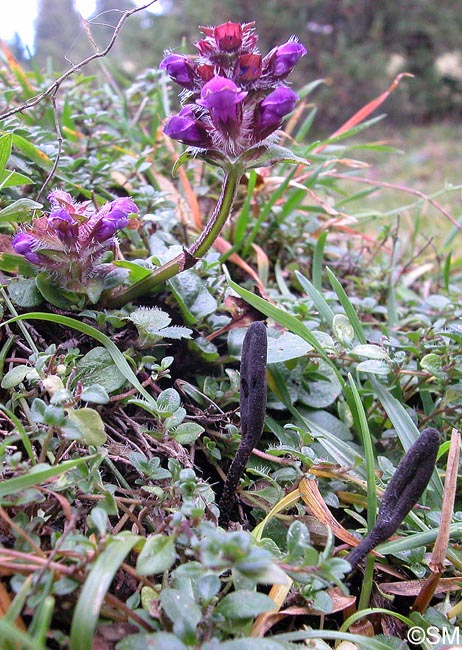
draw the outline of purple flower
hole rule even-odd
[[[194,118],[194,114],[189,104],[182,109],[178,115],[170,118],[165,125],[163,130],[166,135],[189,146],[199,147],[203,148],[210,145],[210,140],[206,132],[197,122]]]
[[[301,57],[307,53],[306,49],[302,44],[295,40],[290,40],[287,42],[277,47],[269,53],[266,58],[271,66],[271,71],[274,76],[279,78],[288,76],[293,69]]]
[[[201,91],[201,98],[196,101],[196,103],[208,109],[211,115],[213,121],[219,125],[225,125],[229,122],[238,122],[238,110],[243,100],[249,94],[245,91],[243,91],[230,79],[220,76],[216,76],[205,84]]]
[[[264,99],[260,105],[260,128],[265,135],[262,137],[266,137],[280,126],[283,118],[292,111],[298,98],[296,94],[288,88],[284,86],[279,86]]]
[[[11,243],[16,253],[22,255],[30,262],[34,264],[40,264],[41,260],[40,255],[35,252],[38,242],[34,236],[26,232],[19,232],[12,239]]]
[[[160,64],[160,69],[165,69],[172,80],[181,86],[188,89],[192,89],[194,85],[193,81],[194,77],[194,71],[192,65],[185,56],[174,54],[169,54],[164,58]]]
[[[95,239],[99,242],[103,242],[109,239],[120,229],[126,226],[129,220],[127,216],[122,211],[115,211],[100,219],[93,233]]]
[[[127,215],[133,213],[138,213],[139,210],[135,203],[128,197],[121,197],[116,199],[109,204],[109,212],[113,210],[118,210],[123,212]]]
[[[138,213],[138,208],[132,200],[127,197],[122,197],[115,200],[103,208],[99,213],[103,215],[99,220],[93,232],[94,238],[99,242],[103,242],[109,239],[119,230],[127,226],[129,222],[129,213]]]
[[[58,236],[60,240],[67,244],[75,242],[78,236],[78,231],[79,225],[77,221],[73,219],[66,209],[63,208],[51,213],[48,217],[48,223],[53,230]]]

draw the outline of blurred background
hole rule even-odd
[[[295,34],[308,49],[308,55],[301,60],[290,80],[297,92],[315,79],[324,79],[309,99],[319,109],[308,137],[313,140],[329,135],[365,104],[384,92],[399,72],[410,72],[414,77],[405,77],[377,113],[387,113],[386,119],[357,137],[365,141],[385,142],[400,150],[400,155],[361,151],[361,159],[369,164],[368,177],[410,187],[436,197],[457,219],[462,218],[462,202],[459,188],[462,151],[462,13],[460,0],[407,0],[406,4],[391,0],[270,0],[256,2],[252,0],[158,0],[148,9],[136,13],[125,23],[114,47],[108,56],[85,68],[84,73],[115,79],[123,89],[147,68],[157,69],[166,49],[194,54],[193,42],[200,38],[198,25],[216,25],[229,20],[239,22],[255,20],[262,54]],[[144,4],[141,0],[17,0],[2,9],[1,35],[23,67],[30,69],[37,67],[53,76],[107,45],[122,12]],[[377,197],[382,210],[399,210],[403,196],[384,189]],[[436,221],[433,230],[440,229]]]
[[[295,87],[299,88],[314,79],[325,79],[317,94],[316,101],[319,107],[318,127],[332,128],[346,120],[353,112],[385,89],[398,72],[411,72],[415,78],[405,80],[387,103],[386,111],[395,124],[418,123],[460,118],[462,114],[462,14],[460,0],[408,0],[405,4],[390,0],[267,0],[258,3],[251,0],[158,0],[151,9],[133,15],[125,25],[107,62],[121,76],[132,78],[147,67],[157,67],[166,49],[172,47],[175,51],[194,52],[191,42],[200,38],[196,26],[216,24],[230,20],[241,22],[255,20],[260,39],[260,47],[263,53],[295,33],[310,52],[300,63],[292,80]],[[120,11],[141,5],[131,0],[99,0],[95,2],[67,0],[19,0],[19,6],[26,3],[36,11],[33,39],[24,44],[20,25],[9,43],[20,62],[27,65],[31,57],[38,66],[49,66],[58,71],[94,51],[93,40],[100,49],[106,45],[120,17]]]

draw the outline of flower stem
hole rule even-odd
[[[200,235],[192,245],[178,256],[155,269],[147,276],[133,285],[106,299],[104,307],[110,309],[119,308],[141,296],[151,292],[154,288],[183,271],[195,265],[209,250],[219,235],[230,214],[238,188],[239,182],[244,172],[242,164],[235,164],[227,169],[219,198],[213,212]]]

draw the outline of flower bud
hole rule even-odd
[[[30,262],[34,264],[40,264],[41,258],[38,253],[35,252],[38,242],[34,236],[26,232],[18,232],[13,238],[11,242],[12,246],[16,253],[22,255]]]
[[[227,22],[214,28],[214,37],[219,49],[226,52],[233,52],[240,48],[242,44],[242,27],[239,23]]]
[[[262,68],[262,59],[261,55],[254,53],[249,53],[243,54],[238,58],[236,73],[239,81],[253,81],[257,79],[261,76]]]
[[[301,57],[307,53],[306,49],[302,44],[295,40],[289,40],[289,41],[275,48],[266,58],[267,62],[269,62],[271,71],[274,76],[279,78],[288,76]]]
[[[190,106],[188,105],[182,109],[178,115],[170,118],[165,125],[163,131],[168,136],[179,141],[188,146],[204,148],[210,145],[210,139],[205,130],[200,126],[194,118],[194,114]]]
[[[298,98],[296,94],[288,88],[283,86],[279,86],[264,99],[260,105],[260,122],[259,126],[265,137],[278,128],[279,128],[283,118],[292,111]]]
[[[217,75],[203,86],[201,93],[201,97],[196,103],[208,109],[214,122],[220,124],[226,124],[229,122],[237,122],[238,118],[238,108],[248,93],[240,90],[232,80]]]
[[[181,86],[188,89],[192,89],[194,85],[193,81],[194,77],[194,71],[192,66],[187,57],[175,54],[169,54],[164,58],[160,64],[160,68],[166,70],[171,79],[176,83]]]

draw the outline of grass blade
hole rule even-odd
[[[325,323],[332,327],[334,317],[334,313],[318,288],[306,278],[298,271],[296,269],[295,274],[297,279],[305,292],[309,297]]]
[[[366,338],[364,334],[363,328],[355,309],[342,286],[332,271],[327,266],[326,268],[327,274],[332,287],[337,295],[341,304],[342,305],[349,320],[360,343],[366,344]]]
[[[17,493],[46,481],[62,474],[91,460],[98,458],[101,454],[94,454],[92,455],[66,461],[58,465],[51,467],[43,464],[37,465],[31,471],[24,475],[5,480],[0,485],[0,498]]]
[[[70,650],[93,650],[94,633],[105,596],[116,573],[128,554],[142,538],[129,533],[125,535],[121,534],[111,539],[105,549],[98,557],[94,563],[88,575],[79,597],[72,621],[70,636]]]
[[[399,401],[389,393],[387,389],[372,377],[371,382],[377,395],[381,402],[396,431],[404,450],[407,451],[414,442],[419,437],[420,433],[407,412]],[[435,467],[430,483],[431,486],[438,498],[438,507],[441,507],[443,494],[443,485]]]

